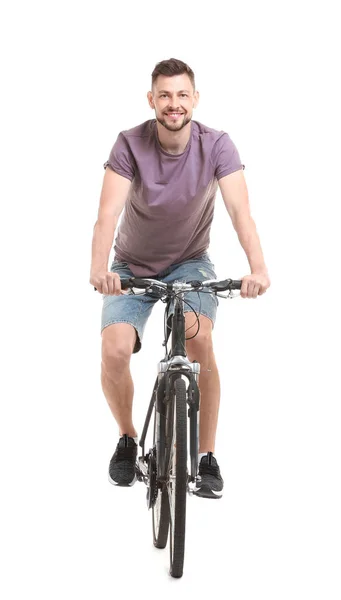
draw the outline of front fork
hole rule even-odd
[[[159,373],[160,383],[158,389],[156,411],[156,436],[158,463],[158,478],[166,480],[168,472],[170,453],[173,438],[174,414],[174,404],[175,400],[174,391],[174,380],[184,375],[188,381],[187,392],[187,397],[189,425],[190,476],[189,481],[195,481],[198,465],[199,435],[199,420],[200,394],[198,384],[200,369],[199,363],[195,361],[192,364],[186,357],[176,356],[167,361],[163,361],[159,363]]]

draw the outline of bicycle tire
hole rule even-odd
[[[170,576],[177,578],[183,576],[183,570],[185,546],[186,509],[187,487],[188,474],[187,471],[187,407],[186,396],[187,394],[185,380],[178,378],[175,382],[175,404],[174,423],[175,421],[174,434],[173,459],[171,463],[171,467],[169,485],[170,523]],[[174,491],[174,482],[175,484],[175,494]]]
[[[156,548],[162,549],[166,548],[168,537],[170,517],[167,485],[163,485],[158,491],[158,493],[156,501],[152,508],[152,519],[153,543]],[[154,423],[153,446],[156,446],[156,406],[154,412]]]
[[[169,517],[169,504],[167,488],[165,485],[163,488],[159,490],[158,497],[157,501],[155,505],[152,509],[153,541],[155,547],[160,549],[164,549],[166,547],[168,538],[170,515]],[[160,511],[159,516],[158,511]]]

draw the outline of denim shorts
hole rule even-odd
[[[141,344],[146,323],[158,298],[146,294],[136,295],[130,293],[117,296],[111,295],[103,295],[103,302],[101,330],[112,324],[121,323],[131,324],[135,328],[137,335],[134,352],[138,352],[141,348]],[[198,257],[187,260],[181,263],[173,264],[164,271],[155,276],[148,277],[166,282],[217,279],[213,265],[207,252]],[[184,312],[190,312],[194,308],[196,312],[209,318],[214,326],[218,303],[217,296],[207,293],[190,292],[185,294],[184,299],[191,307],[185,304]],[[113,261],[110,271],[119,274],[121,278],[134,277],[126,262],[117,262]],[[173,303],[170,308],[170,314],[173,314]]]

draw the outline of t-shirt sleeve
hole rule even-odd
[[[231,173],[241,169],[245,169],[245,165],[241,163],[240,157],[237,148],[227,133],[224,133],[217,141],[214,146],[212,152],[211,159],[214,169],[215,176],[217,180]]]
[[[116,141],[110,152],[109,158],[103,165],[104,169],[109,166],[111,169],[120,175],[127,178],[132,181],[135,176],[136,165],[134,158],[127,142],[124,136],[121,132],[118,136]]]

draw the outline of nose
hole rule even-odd
[[[178,110],[180,107],[179,101],[176,95],[174,93],[174,96],[170,96],[169,99],[169,107],[174,110]]]

